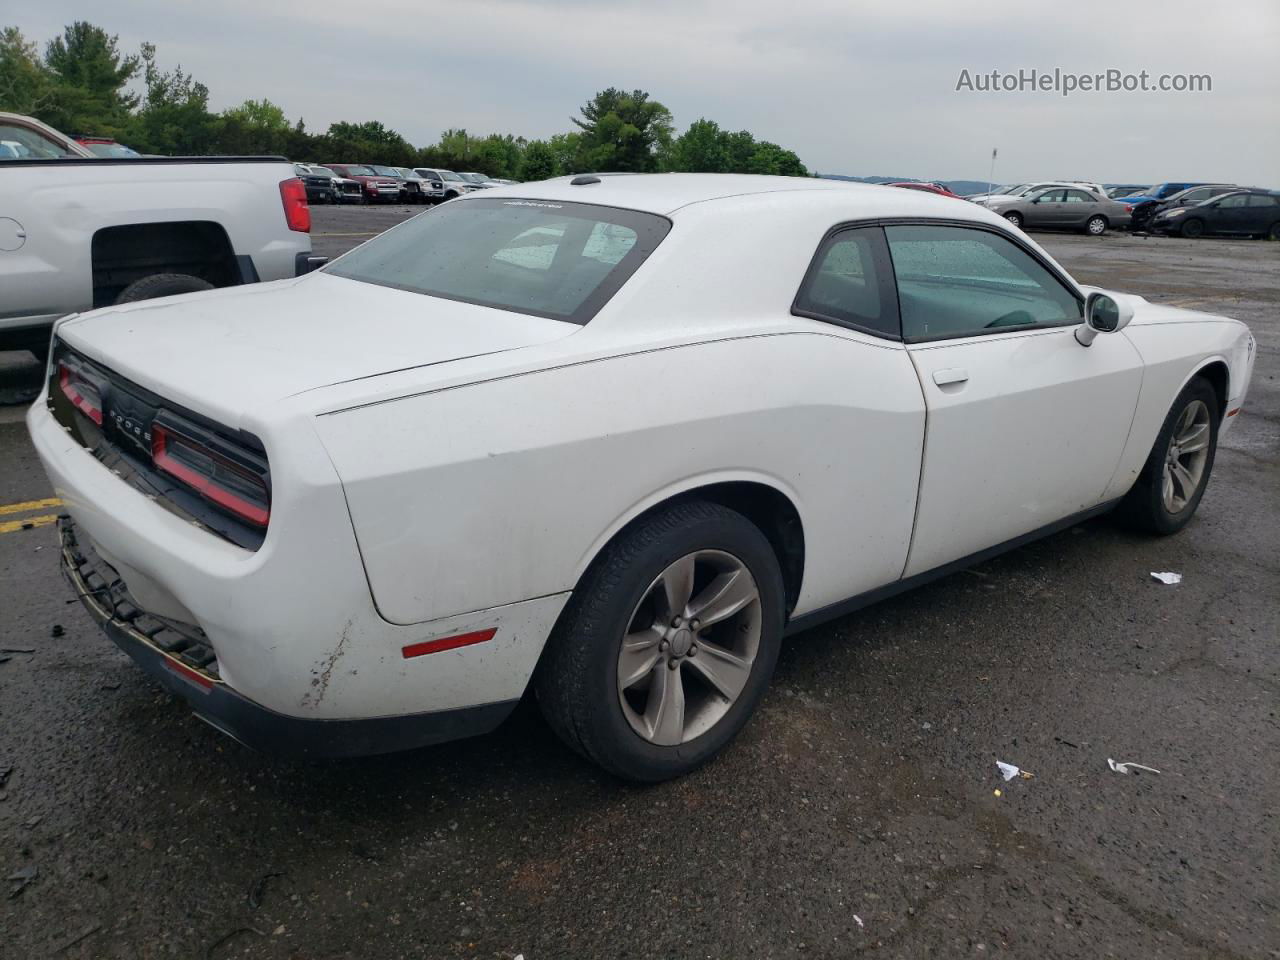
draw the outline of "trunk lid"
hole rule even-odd
[[[442,299],[318,273],[300,279],[238,287],[107,308],[60,325],[59,339],[120,375],[231,427],[239,427],[243,413],[312,389],[396,371],[517,349],[556,340],[582,329],[574,324]]]

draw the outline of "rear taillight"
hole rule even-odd
[[[1133,210],[1133,204],[1125,204],[1125,212],[1130,214]]]
[[[288,229],[300,232],[310,232],[311,226],[311,217],[306,195],[306,189],[302,179],[294,177],[280,182],[279,189]]]
[[[270,517],[270,493],[263,477],[223,456],[204,444],[175,430],[171,427],[156,423],[151,428],[152,457],[155,468],[168,474],[213,503],[253,526],[266,527]]]
[[[81,375],[74,371],[65,363],[59,363],[59,385],[62,393],[73,406],[99,426],[103,425],[103,416],[101,400],[98,389]]]

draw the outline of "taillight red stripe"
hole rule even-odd
[[[1231,417],[1236,415],[1240,412],[1242,408],[1238,407],[1227,412],[1226,416]]]
[[[103,414],[101,409],[95,406],[81,394],[72,384],[72,374],[66,364],[60,364],[59,371],[59,385],[65,397],[79,410],[100,427],[103,422]]]
[[[168,454],[169,432],[162,426],[152,425],[152,448],[153,462],[156,468],[170,474],[213,502],[231,511],[245,520],[258,526],[267,527],[270,515],[270,510],[244,500],[221,487],[210,478],[193,470]]]
[[[215,681],[193,668],[181,662],[166,657],[164,661],[166,666],[174,672],[187,679],[206,690],[212,690]]]
[[[402,647],[402,657],[407,659],[481,643],[490,640],[496,633],[496,628],[430,640],[409,645]]]

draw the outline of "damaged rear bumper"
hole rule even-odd
[[[219,676],[215,652],[199,628],[155,617],[138,608],[114,570],[97,556],[89,544],[79,542],[74,522],[64,515],[59,521],[62,572],[88,612],[111,639],[168,692],[184,700],[196,716],[249,747],[267,752],[321,759],[332,759],[401,751],[490,732],[500,724],[519,701],[512,700],[458,709],[402,716],[353,719],[307,719],[280,714],[238,693]]]

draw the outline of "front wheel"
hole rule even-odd
[[[1100,215],[1090,217],[1085,226],[1086,233],[1093,236],[1100,236],[1104,234],[1108,227],[1108,222],[1106,218]]]
[[[1272,224],[1268,232],[1267,237],[1271,240],[1276,241],[1280,241],[1280,221],[1275,222],[1277,223]]]
[[[1197,377],[1184,388],[1172,406],[1139,477],[1118,508],[1119,517],[1131,526],[1153,534],[1166,535],[1180,531],[1193,516],[1205,491],[1215,459],[1220,416],[1218,397],[1212,385],[1205,378]]]
[[[1190,218],[1184,220],[1180,227],[1180,232],[1183,237],[1192,238],[1197,238],[1203,235],[1204,229],[1203,221],[1197,218]]]
[[[1006,220],[1016,228],[1021,228],[1023,224],[1023,218],[1019,213],[1011,212],[1004,215]]]
[[[765,535],[741,514],[714,503],[696,501],[673,505],[642,520],[607,546],[583,577],[554,630],[535,678],[538,700],[550,725],[570,747],[614,774],[633,781],[654,782],[686,774],[713,756],[740,731],[762,698],[776,664],[784,618],[784,588],[777,559]]]

